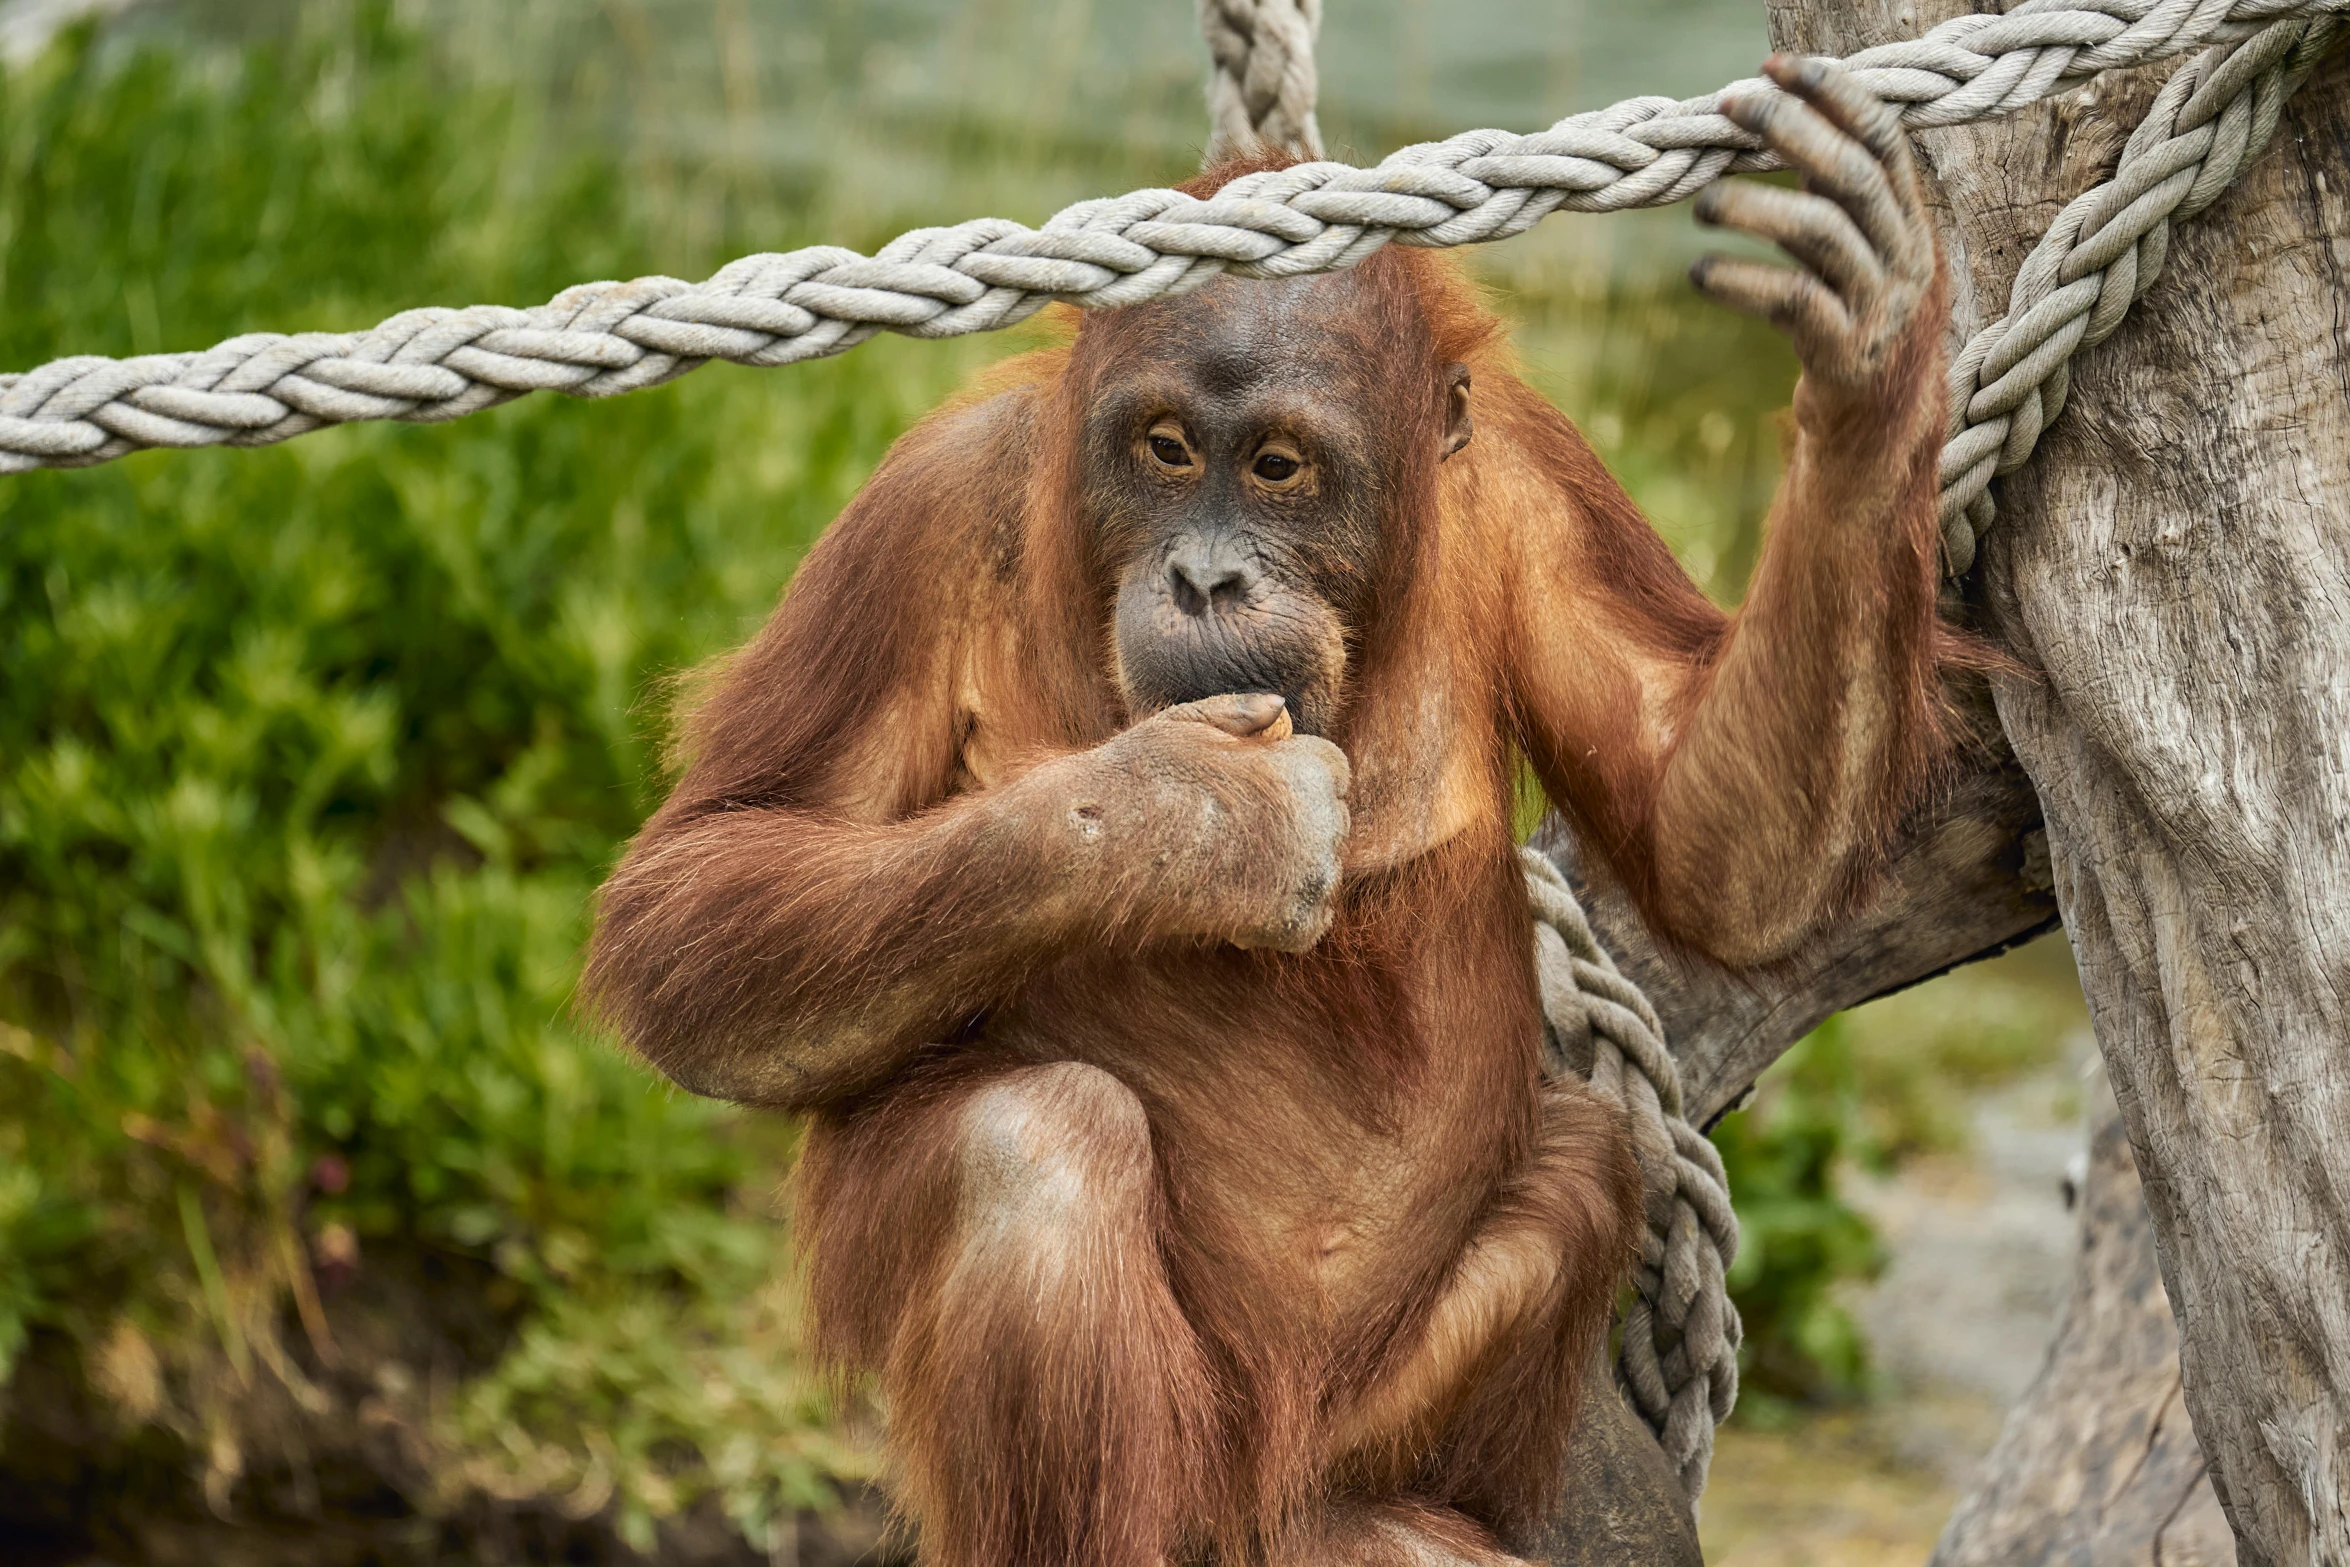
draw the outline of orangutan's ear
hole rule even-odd
[[[1475,432],[1470,402],[1471,372],[1467,364],[1455,363],[1448,366],[1446,372],[1446,422],[1441,454],[1441,458],[1449,458],[1468,444]]]

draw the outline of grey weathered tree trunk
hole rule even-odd
[[[2350,1560],[2350,1185],[2339,1176],[2350,1123],[2350,140],[2350,60],[2337,53],[2290,105],[2270,148],[2234,192],[2174,234],[2165,276],[2115,337],[2076,362],[2070,403],[2028,468],[2005,482],[1974,588],[1981,624],[2026,667],[1995,686],[1999,718],[2042,802],[2057,893],[2134,1152],[2182,1335],[2185,1395],[2247,1567]],[[1962,331],[1999,314],[2017,263],[2065,198],[2099,178],[2151,95],[2160,67],[2064,96],[2013,120],[1924,133],[1918,144],[1944,202]],[[1947,0],[1771,0],[1772,35],[1781,46],[1837,55],[1928,27],[1961,8]]]
[[[2080,1198],[2082,1223],[2071,1296],[2041,1376],[2009,1417],[1980,1482],[1947,1526],[1929,1567],[2067,1567],[2083,1561],[2101,1567],[2232,1567],[2237,1559],[2227,1524],[2207,1479],[2207,1464],[2183,1402],[2177,1329],[2160,1280],[2146,1204],[2118,1111],[2107,1098]]]
[[[1970,962],[1992,957],[2055,926],[2057,916],[2038,804],[2020,768],[2002,751],[1976,756],[1902,835],[1867,905],[1817,937],[1800,956],[1763,974],[1738,975],[1664,955],[1619,886],[1605,878],[1604,867],[1584,862],[1565,823],[1550,817],[1533,841],[1567,871],[1602,943],[1654,1004],[1682,1076],[1687,1115],[1705,1127],[1741,1100],[1763,1070],[1825,1018]]]
[[[2118,1114],[2107,1102],[2082,1203],[2080,1256],[2063,1326],[2041,1375],[2013,1412],[1975,1490],[1944,1532],[1934,1567],[2233,1567],[2236,1555],[2181,1396],[2177,1330],[2158,1274],[2151,1224]],[[2055,908],[2036,797],[2010,757],[1977,764],[1907,834],[1879,897],[1819,940],[1800,962],[1754,979],[1674,963],[1661,956],[1618,889],[1584,875],[1577,888],[1609,948],[1651,995],[1673,1044],[1693,1113],[1706,1120],[1735,1102],[1759,1071],[1826,1015],[2004,948],[2049,927]],[[1531,1554],[1549,1567],[1691,1567],[1699,1558],[1667,1463],[1632,1415],[1603,1383],[1578,1432],[1567,1506]],[[1573,839],[1553,820],[1536,840],[1564,865],[1579,864]]]

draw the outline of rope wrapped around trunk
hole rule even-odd
[[[1950,428],[1939,466],[1940,512],[1945,571],[1955,578],[1971,568],[1980,535],[1995,516],[1990,480],[2022,467],[2067,399],[2071,358],[2108,338],[2161,274],[2172,224],[2204,211],[2249,168],[2271,138],[2284,105],[2339,36],[2341,17],[2326,15],[2274,22],[2247,38],[2202,52],[2170,77],[2122,151],[2113,176],[2069,202],[2018,270],[2005,316],[1975,334],[1953,361],[1949,390]]]

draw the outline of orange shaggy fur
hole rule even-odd
[[[1936,752],[1933,468],[1941,422],[1936,309],[1865,419],[1799,437],[1753,590],[1734,619],[1700,596],[1574,428],[1512,373],[1494,320],[1446,259],[1390,248],[1338,280],[1360,327],[1321,373],[1382,390],[1382,440],[1402,454],[1345,652],[1346,697],[1328,734],[1352,764],[1352,825],[1330,933],[1298,954],[1171,936],[1148,863],[1068,871],[1054,780],[1133,724],[1107,656],[1108,568],[1082,523],[1081,414],[1136,358],[1182,354],[1201,305],[1181,300],[1087,319],[1071,345],[1022,359],[908,434],[806,562],[768,627],[731,663],[692,721],[691,766],[604,891],[589,991],[639,1050],[691,1089],[809,1113],[799,1204],[820,1348],[837,1363],[877,1371],[888,1393],[897,1482],[929,1560],[954,1567],[1161,1567],[1170,1561],[1494,1562],[1556,1502],[1578,1391],[1637,1243],[1641,1205],[1622,1127],[1585,1093],[1544,1084],[1526,904],[1511,840],[1513,767],[1521,754],[1672,940],[1741,964],[1785,953],[1845,898]],[[1439,462],[1447,365],[1472,369],[1475,438]]]

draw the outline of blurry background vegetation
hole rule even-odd
[[[205,1518],[245,1521],[223,1561],[277,1537],[302,1561],[785,1548],[802,1514],[851,1495],[870,1467],[863,1421],[801,1366],[776,1190],[791,1161],[792,1128],[669,1093],[568,1013],[590,890],[660,788],[663,681],[741,639],[898,432],[1017,336],[925,345],[887,337],[842,359],[768,373],[721,367],[609,404],[534,399],[450,426],[342,428],[261,452],[150,453],[100,470],[0,479],[0,1377],[9,1381],[0,1520],[68,1556],[95,1541],[127,1559],[184,1559]],[[1185,177],[1197,163],[1202,62],[1188,0],[440,0],[408,6],[159,0],[13,64],[0,79],[0,370],[67,355],[195,348],[242,330],[346,329],[416,303],[533,302],[583,278],[704,274],[735,253],[824,241],[869,248],[904,227],[989,212],[1037,222],[1066,200]],[[2061,949],[1976,971],[1837,1021],[1792,1055],[1720,1130],[1748,1234],[1736,1277],[1754,1356],[1743,1420],[1868,1392],[1867,1355],[1837,1290],[1877,1266],[1877,1242],[1837,1181],[1964,1137],[1956,1095],[2043,1062],[2078,1014]],[[1678,277],[1695,241],[1676,213],[1553,221],[1472,259],[1513,321],[1531,375],[1579,420],[1709,590],[1735,598],[1771,488],[1792,361],[1773,333],[1697,305]],[[1348,0],[1324,39],[1324,122],[1336,151],[1363,157],[1476,123],[1528,127],[1635,92],[1692,93],[1749,70],[1762,51],[1761,7],[1748,1]]]

